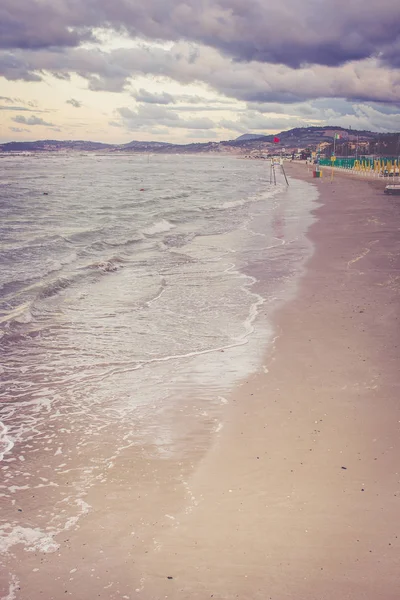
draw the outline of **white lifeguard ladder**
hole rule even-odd
[[[272,157],[271,159],[270,172],[270,184],[274,183],[275,186],[276,184],[276,175],[275,166],[279,167],[280,171],[284,176],[286,183],[287,186],[289,186],[289,183],[284,169],[283,158]]]

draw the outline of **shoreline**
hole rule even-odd
[[[316,184],[321,194],[315,213],[319,218],[307,232],[316,249],[308,263],[294,298],[273,313],[277,339],[265,362],[269,372],[253,374],[228,397],[218,437],[197,465],[201,444],[208,444],[199,430],[195,443],[188,439],[184,461],[149,460],[145,453],[128,451],[121,458],[109,485],[92,491],[90,502],[94,507],[76,531],[65,532],[59,552],[39,557],[19,549],[14,553],[23,562],[26,578],[17,599],[81,597],[158,599],[166,596],[175,600],[213,598],[324,600],[369,600],[397,598],[396,575],[400,557],[400,536],[396,524],[400,495],[396,464],[400,444],[397,439],[400,408],[396,405],[397,345],[399,277],[395,243],[400,219],[398,205],[374,194],[381,182],[339,180],[315,182],[301,165],[288,165],[288,174]],[[335,206],[337,196],[347,205]]]
[[[140,596],[149,600],[164,594],[177,599],[213,597],[226,598],[291,598],[313,600],[397,598],[397,576],[400,559],[400,534],[395,523],[400,497],[396,461],[400,448],[398,437],[400,408],[397,402],[399,357],[397,352],[399,265],[397,233],[400,221],[396,204],[375,193],[384,186],[360,181],[349,182],[338,178],[333,185],[318,183],[322,206],[315,211],[319,219],[310,229],[309,236],[316,246],[296,298],[276,314],[278,337],[275,350],[268,360],[269,373],[254,375],[232,395],[221,436],[191,478],[190,487],[196,506],[162,537],[158,553],[139,561],[143,585]],[[309,180],[301,168],[290,167],[289,175]],[[174,577],[174,583],[164,580],[164,575]]]

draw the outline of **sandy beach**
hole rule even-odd
[[[140,562],[145,579],[144,598],[259,598],[309,600],[399,598],[400,532],[397,526],[400,497],[400,480],[398,464],[400,415],[398,370],[399,310],[399,203],[383,196],[383,182],[371,183],[337,177],[332,184],[326,179],[318,184],[323,205],[317,212],[318,220],[309,233],[317,248],[296,300],[280,311],[277,320],[279,338],[268,364],[268,373],[252,377],[232,398],[221,438],[196,471],[189,486],[196,501],[196,509],[180,517],[180,524],[160,539],[160,551]],[[293,177],[311,177],[302,165],[289,165],[288,170]]]
[[[400,435],[399,372],[400,202],[383,195],[384,182],[361,181],[335,175],[333,183],[327,177],[318,182],[321,206],[316,212],[317,220],[308,235],[316,247],[295,299],[276,312],[276,341],[266,360],[264,370],[244,381],[226,401],[223,421],[213,441],[200,431],[188,441],[183,461],[155,459],[139,451],[122,453],[116,460],[113,475],[106,488],[95,486],[86,499],[93,509],[80,522],[78,530],[66,533],[56,554],[18,552],[18,584],[12,593],[24,600],[95,599],[168,599],[357,600],[398,600],[400,583],[400,466]],[[311,174],[303,164],[287,164],[289,175],[312,182]]]

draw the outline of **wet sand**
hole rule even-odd
[[[349,600],[399,599],[400,561],[400,435],[399,369],[400,201],[383,195],[384,183],[354,180],[336,175],[332,184],[327,178],[318,182],[322,205],[309,235],[317,247],[295,300],[284,306],[276,316],[277,337],[274,349],[265,360],[267,369],[244,382],[227,400],[222,426],[211,448],[202,428],[188,440],[183,459],[157,460],[139,449],[121,455],[106,486],[96,485],[85,499],[93,508],[81,521],[79,528],[62,536],[59,552],[45,555],[17,551],[19,585],[14,597],[25,600],[72,598],[80,599],[176,599]],[[286,167],[291,176],[312,180],[304,165],[291,164]]]
[[[323,205],[317,212],[320,221],[311,228],[310,237],[317,246],[297,298],[278,313],[277,325],[279,337],[269,363],[269,373],[255,376],[232,397],[221,438],[194,474],[190,488],[198,504],[190,513],[180,517],[180,525],[161,538],[161,550],[141,564],[146,580],[142,596],[146,598],[245,598],[355,600],[399,597],[400,549],[400,472],[398,462],[400,447],[399,358],[400,202],[382,195],[384,183],[371,183],[335,177],[333,184],[325,180],[318,183]],[[311,177],[302,165],[287,166],[292,176]]]

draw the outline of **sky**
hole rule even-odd
[[[244,133],[269,134],[296,127],[330,125],[383,132],[400,131],[400,0],[200,0],[0,0],[0,142],[45,139],[69,139],[124,143],[134,140],[148,140],[184,143],[233,139]]]

